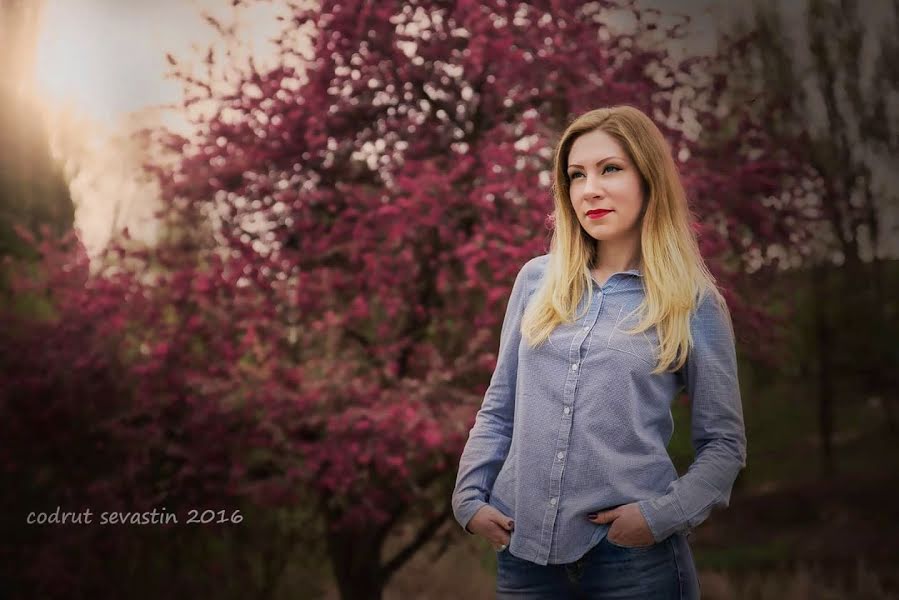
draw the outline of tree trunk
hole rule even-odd
[[[353,533],[340,532],[327,534],[328,552],[341,600],[381,600],[385,586],[384,575],[380,562],[383,541],[370,533],[351,532]]]
[[[893,435],[899,435],[899,425],[894,407],[895,397],[894,392],[895,388],[892,359],[893,355],[884,352],[890,342],[884,343],[877,339],[877,351],[873,357],[877,362],[872,387],[882,403],[888,432]],[[877,316],[881,323],[887,323],[890,317],[887,308],[887,295],[884,282],[883,263],[877,253],[877,248],[875,244],[873,260],[871,264],[872,284],[874,299],[873,314]],[[884,335],[889,335],[889,329]]]
[[[818,356],[817,391],[819,415],[819,438],[821,453],[821,478],[829,478],[834,474],[833,445],[833,385],[831,356],[833,339],[827,307],[830,296],[830,290],[827,284],[829,266],[824,263],[813,268],[813,283],[817,358]]]

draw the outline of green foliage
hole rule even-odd
[[[712,550],[694,549],[694,558],[698,569],[727,569],[725,570],[771,567],[793,558],[794,551],[793,546],[784,540],[776,539],[753,545],[736,545]]]
[[[9,256],[34,260],[36,256],[14,231],[15,225],[20,225],[37,235],[43,225],[56,235],[61,235],[70,230],[74,222],[74,207],[63,171],[51,155],[47,136],[39,115],[31,104],[0,86],[0,147],[3,151],[0,155],[0,257]]]

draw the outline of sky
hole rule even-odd
[[[92,119],[114,127],[124,115],[154,105],[177,102],[181,91],[177,83],[164,77],[170,66],[165,58],[168,51],[179,58],[193,55],[192,47],[204,48],[219,37],[200,15],[203,10],[227,21],[235,12],[229,0],[159,0],[152,2],[109,0],[45,0],[43,23],[38,43],[36,83],[42,96],[52,103],[71,106]],[[241,37],[257,54],[270,54],[267,37],[278,32],[271,3],[259,3],[255,9],[242,9],[247,23],[241,31]]]
[[[171,68],[166,58],[167,52],[180,59],[192,60],[220,37],[201,15],[204,11],[229,24],[236,14],[229,0],[157,0],[153,2],[110,0],[45,0],[37,45],[35,72],[35,91],[48,118],[52,145],[61,159],[79,172],[70,185],[76,208],[76,224],[90,255],[95,256],[106,244],[116,223],[127,226],[135,237],[150,240],[154,234],[155,189],[135,178],[142,156],[122,135],[137,118],[155,120],[172,128],[188,130],[186,120],[178,117],[181,112],[155,108],[178,104],[182,92],[179,83],[165,76]],[[272,4],[261,2],[251,9],[243,9],[239,37],[256,57],[272,56],[273,45],[266,41],[279,30]]]

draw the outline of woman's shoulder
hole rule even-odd
[[[550,255],[547,253],[529,259],[523,266],[521,271],[529,275],[538,274],[542,274],[548,263]]]
[[[711,331],[717,332],[724,328],[732,331],[733,325],[729,309],[726,300],[718,289],[708,288],[698,294],[691,317],[691,328],[694,333]]]
[[[525,284],[528,289],[532,289],[543,276],[546,270],[549,259],[549,254],[543,254],[529,259],[521,268],[517,278]]]

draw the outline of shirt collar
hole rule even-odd
[[[642,280],[643,274],[640,269],[630,269],[630,270],[613,273],[607,281],[606,288],[607,293],[613,290],[621,290],[638,289],[643,286]],[[591,274],[591,279],[595,287],[599,288],[600,284],[596,280]],[[616,275],[628,275],[632,277],[616,277]],[[623,282],[634,282],[633,284]]]

